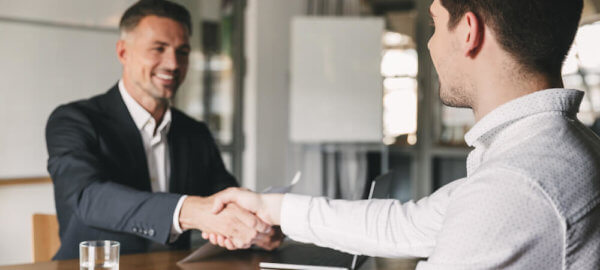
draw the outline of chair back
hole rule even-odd
[[[33,224],[33,262],[39,262],[50,261],[54,255],[58,250],[60,246],[59,229],[56,215],[44,214],[33,214],[32,222]]]
[[[373,190],[372,199],[396,199],[404,202],[412,199],[411,185],[410,176],[405,172],[398,170],[391,170],[384,174],[380,175],[373,180],[376,183]],[[366,199],[369,194],[370,189],[363,194],[363,199]]]

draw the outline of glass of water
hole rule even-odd
[[[116,241],[104,240],[97,241],[85,241],[80,243],[80,270],[119,270],[119,263],[120,243]]]

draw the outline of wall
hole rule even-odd
[[[306,1],[256,0],[249,0],[246,25],[246,51],[248,66],[245,84],[246,98],[244,115],[245,119],[246,147],[244,159],[244,185],[260,190],[271,185],[280,185],[290,180],[293,174],[287,164],[291,147],[288,142],[289,55],[290,27],[291,18],[295,15],[303,15]],[[0,217],[4,220],[0,224],[0,239],[4,239],[0,245],[0,265],[31,262],[31,214],[35,212],[46,213],[54,213],[53,190],[50,184],[39,185],[0,186]],[[99,2],[72,0],[59,0],[49,3],[32,0],[20,1],[0,0],[0,21],[28,20],[46,22],[51,26],[64,27],[73,27],[84,30],[91,26],[114,32],[121,13],[133,0],[123,1],[112,0]],[[43,140],[43,134],[39,133],[37,140]],[[17,51],[13,54],[21,54],[28,53]],[[88,97],[91,93],[79,93]],[[49,70],[53,67],[38,67]],[[18,91],[18,85],[11,91]],[[1,91],[9,91],[5,87]],[[43,110],[42,114],[49,113]]]
[[[272,185],[281,185],[291,180],[293,173],[288,164],[291,146],[288,139],[288,132],[289,115],[288,110],[289,96],[290,27],[292,17],[304,14],[306,8],[305,1],[257,0],[249,0],[246,15],[246,45],[247,69],[245,85],[244,122],[246,145],[244,156],[244,185],[252,189],[261,190]]]
[[[0,119],[4,126],[0,130],[0,178],[46,176],[46,154],[44,135],[45,121],[53,108],[60,104],[106,91],[119,77],[120,67],[113,51],[118,36],[117,25],[120,15],[133,0],[90,1],[68,0],[39,1],[34,0],[0,0],[0,36],[4,37],[0,49],[0,69],[4,83],[0,91]],[[0,185],[0,257],[0,265],[28,263],[32,261],[32,213],[55,213],[52,184]]]
[[[55,214],[55,209],[53,195],[53,189],[51,184],[32,184],[30,185],[0,186],[0,216],[2,219],[0,226],[0,239],[2,239],[2,244],[0,244],[0,265],[11,264],[26,263],[32,261],[32,213]]]

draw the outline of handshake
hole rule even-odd
[[[189,196],[183,202],[179,218],[179,222],[183,230],[194,229],[201,230],[203,238],[208,240],[213,244],[232,250],[248,248],[253,244],[267,250],[271,250],[278,247],[283,239],[283,234],[279,228],[281,203],[284,194],[258,194],[246,189],[238,188],[229,188],[209,197]]]

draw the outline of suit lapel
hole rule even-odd
[[[137,177],[131,183],[143,190],[151,191],[151,186],[146,156],[142,140],[141,135],[134,122],[122,98],[117,85],[116,85],[105,94],[104,98],[100,100],[101,106],[114,123],[114,127],[121,137],[120,140],[123,146],[127,149],[129,162],[127,163],[133,166],[130,168],[126,168],[133,171]]]
[[[169,149],[170,155],[170,164],[171,172],[169,184],[169,191],[175,193],[185,193],[188,175],[188,170],[190,143],[189,138],[182,132],[179,126],[180,122],[178,111],[172,110],[172,120],[171,127],[168,134]]]

